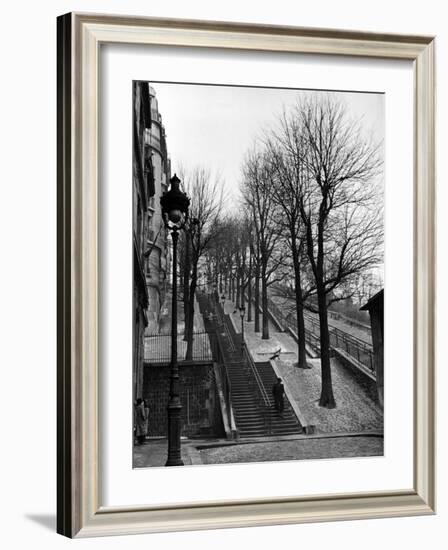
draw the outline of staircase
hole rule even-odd
[[[235,421],[238,431],[240,437],[255,437],[268,435],[268,431],[264,417],[264,411],[259,405],[255,391],[249,379],[243,361],[238,363],[227,363],[226,365],[231,387],[231,395]]]
[[[215,307],[214,308],[205,294],[198,295],[199,308],[204,317],[205,330],[216,330],[219,343],[229,379],[231,390],[231,398],[236,426],[240,437],[258,437],[272,435],[285,435],[302,433],[302,428],[294,413],[286,396],[282,419],[275,410],[272,389],[276,377],[271,365],[267,362],[248,365],[247,360],[243,355],[242,348],[241,334],[236,332],[228,315],[223,316],[223,324],[218,319]],[[259,383],[261,383],[267,403],[266,407],[259,388]],[[258,383],[253,371],[254,367],[259,375]],[[215,312],[214,318],[209,314]],[[219,303],[216,307],[220,308]]]
[[[235,332],[233,325],[228,315],[224,315],[224,323],[219,330],[218,337],[220,342],[229,379],[231,388],[232,407],[238,432],[240,437],[255,437],[268,435],[268,432],[264,415],[264,410],[260,405],[258,401],[256,388],[254,386],[255,381],[251,380],[242,355],[241,340],[241,335]]]
[[[284,404],[283,417],[282,419],[274,407],[274,400],[272,392],[272,388],[277,379],[277,377],[270,362],[257,362],[255,365],[267,394],[268,394],[271,406],[270,413],[271,431],[273,435],[285,435],[298,434],[302,433],[302,427],[294,412],[286,395],[284,397]]]

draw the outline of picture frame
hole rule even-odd
[[[379,34],[336,30],[90,14],[70,13],[58,18],[57,136],[58,148],[58,259],[58,321],[57,326],[58,356],[58,474],[57,532],[69,537],[81,537],[264,525],[431,514],[435,512],[435,235],[435,163],[434,128],[435,110],[434,37]],[[98,359],[99,309],[98,170],[99,139],[98,118],[99,102],[98,83],[100,46],[109,43],[149,45],[318,54],[412,61],[414,77],[414,274],[413,326],[414,340],[414,430],[414,485],[409,490],[385,491],[229,501],[155,506],[104,507],[99,500]]]

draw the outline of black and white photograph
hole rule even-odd
[[[133,410],[133,468],[140,468],[383,456],[384,411],[383,320],[384,286],[384,171],[385,109],[384,94],[341,90],[319,90],[136,81],[132,82],[133,141],[132,172],[133,194],[133,336],[132,393],[128,401]]]
[[[448,29],[445,3],[377,0],[371,5],[352,0],[224,2],[170,0],[166,2],[66,0],[35,2],[20,0],[4,4],[2,87],[2,364],[7,382],[2,384],[2,537],[4,549],[69,550],[76,538],[81,550],[136,550],[148,545],[158,550],[280,550],[283,546],[320,550],[387,550],[395,540],[408,550],[438,549],[448,533],[448,473],[448,380],[444,334],[448,321],[448,184],[448,100]]]

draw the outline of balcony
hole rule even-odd
[[[156,136],[152,134],[151,133],[150,140],[150,146],[156,149],[161,153],[162,152],[161,139]]]

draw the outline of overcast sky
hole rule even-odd
[[[167,146],[172,165],[172,173],[179,172],[181,166],[188,170],[198,165],[208,168],[214,173],[220,175],[225,183],[226,193],[231,200],[237,196],[242,161],[246,152],[265,128],[272,126],[283,109],[294,104],[298,96],[317,92],[295,90],[226,86],[165,83],[150,82],[155,90],[167,136]],[[363,121],[363,127],[367,133],[371,133],[376,141],[384,140],[384,95],[375,93],[331,92],[344,101],[350,116]]]

